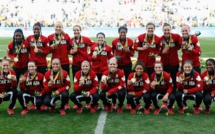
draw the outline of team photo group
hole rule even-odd
[[[188,100],[193,100],[193,107],[188,109],[193,109],[193,114],[199,114],[201,110],[205,114],[210,114],[210,106],[215,96],[215,75],[214,71],[215,61],[212,57],[206,60],[206,70],[201,73],[201,65],[200,61],[201,51],[198,34],[191,35],[189,26],[184,24],[181,28],[181,35],[171,32],[171,25],[164,23],[162,29],[164,34],[160,37],[154,34],[156,26],[152,23],[146,24],[146,33],[141,34],[134,40],[126,36],[129,31],[126,27],[122,26],[118,28],[119,37],[113,40],[111,44],[107,44],[105,40],[105,33],[99,32],[96,36],[97,41],[93,41],[88,37],[81,35],[82,28],[78,25],[73,26],[74,37],[71,37],[63,31],[63,24],[60,22],[56,22],[54,28],[55,32],[46,37],[42,33],[42,28],[40,23],[35,23],[31,35],[25,38],[22,30],[17,28],[14,32],[13,39],[8,45],[7,55],[2,60],[0,75],[0,104],[4,101],[9,101],[9,105],[7,110],[8,114],[14,114],[16,102],[20,104],[22,108],[21,114],[24,115],[28,113],[30,114],[30,110],[36,110],[37,112],[48,111],[53,114],[57,108],[61,115],[65,115],[67,110],[76,110],[76,113],[80,114],[85,106],[91,113],[95,113],[100,109],[110,112],[122,113],[125,110],[130,110],[130,114],[136,114],[139,110],[146,114],[159,114],[160,110],[164,108],[167,109],[168,114],[178,113],[183,115],[188,107]],[[47,62],[47,56],[51,54],[51,65],[49,69]],[[132,62],[135,57],[136,62],[132,67]],[[182,56],[177,55],[180,50],[182,52]],[[173,104],[177,102],[177,109]],[[11,61],[13,61],[13,66],[11,69]],[[137,51],[137,57],[134,55]],[[160,59],[156,60],[159,55]],[[72,62],[68,59],[72,58]]]

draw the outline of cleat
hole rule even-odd
[[[151,105],[150,104],[149,110],[153,110],[153,106]]]
[[[83,107],[83,105],[79,106],[76,112],[77,113],[79,114],[82,113]]]
[[[112,112],[113,110],[113,106],[111,105],[109,106],[108,107],[108,112]]]
[[[90,110],[91,113],[96,113],[96,111],[95,107],[91,107]]]
[[[142,105],[140,104],[136,104],[136,110],[138,110],[142,109]]]
[[[210,109],[208,108],[207,107],[204,111],[205,114],[209,114],[210,113]]]
[[[71,109],[68,103],[66,103],[64,107],[65,110],[67,110]]]
[[[95,110],[99,110],[100,109],[99,105],[95,105]]]
[[[32,106],[27,107],[28,110],[32,110],[36,109],[36,105],[32,104]]]
[[[131,110],[131,105],[129,104],[127,104],[126,108],[127,110]]]
[[[123,107],[118,107],[117,113],[122,113],[123,111]]]
[[[91,108],[90,103],[87,103],[85,107],[88,109],[90,109]]]
[[[60,109],[60,111],[59,109],[60,115],[66,115],[66,113],[64,109]]]
[[[172,108],[167,108],[169,114],[174,114],[174,112]]]
[[[42,112],[43,111],[47,110],[47,106],[43,104],[41,107]]]
[[[194,107],[194,114],[199,114],[199,108],[197,107],[198,108]]]
[[[78,109],[78,106],[75,104],[73,107],[73,109]]]
[[[13,108],[9,108],[7,112],[8,112],[9,115],[13,115],[14,113],[14,112]]]
[[[132,114],[136,114],[136,109],[131,109],[130,113]]]
[[[21,111],[21,115],[26,115],[28,111],[26,110],[28,109],[24,109]]]
[[[148,108],[145,108],[144,110],[144,114],[150,114],[150,112]]]
[[[156,108],[154,111],[154,115],[158,115],[161,109],[160,108]]]
[[[161,109],[166,108],[167,108],[167,102],[163,102],[163,105],[162,103]]]
[[[117,109],[117,105],[116,104],[112,104],[114,105],[112,106],[115,111]]]
[[[49,111],[50,113],[54,113],[55,111],[55,107],[49,107]]]
[[[105,105],[103,106],[103,110],[108,111],[108,107],[109,106]]]
[[[183,108],[179,108],[178,111],[178,113],[183,114],[184,114],[184,109]]]

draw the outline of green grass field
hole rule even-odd
[[[201,111],[200,115],[193,115],[188,117],[186,114],[182,115],[178,114],[177,111],[178,108],[175,102],[175,114],[166,116],[166,111],[167,110],[163,109],[158,116],[154,116],[152,110],[150,115],[132,115],[126,110],[121,114],[117,114],[116,111],[107,114],[106,122],[104,126],[103,134],[142,134],[146,133],[165,134],[163,133],[174,134],[178,133],[185,134],[191,134],[189,133],[198,134],[214,134],[215,132],[214,124],[215,114],[215,107],[212,103],[211,110],[211,115],[206,115]],[[51,115],[48,111],[44,111],[38,114],[36,111],[30,111],[27,115],[23,116],[20,115],[21,109],[19,102],[17,100],[15,111],[15,115],[8,115],[6,111],[9,102],[3,102],[0,106],[0,132],[3,134],[9,134],[7,133],[16,134],[20,133],[25,134],[41,134],[45,133],[58,134],[70,133],[85,134],[90,134],[94,133],[101,110],[100,110],[95,114],[90,114],[88,109],[87,111],[85,108],[82,114],[76,114],[75,110],[67,110],[67,115],[63,116],[60,116],[57,109],[55,113]],[[202,58],[210,57],[215,58],[214,49],[215,51],[215,44],[214,46],[215,38],[200,38],[201,47],[202,53]],[[0,38],[0,57],[6,56],[7,45],[13,38]],[[192,109],[193,101],[188,101],[189,106],[189,110],[184,111],[187,113],[192,113]],[[113,38],[106,38],[106,40],[110,45]],[[70,101],[71,108],[74,104]],[[95,41],[95,37],[91,39]],[[202,104],[203,110],[205,106]],[[69,91],[72,92],[72,89]]]

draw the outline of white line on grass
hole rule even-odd
[[[95,131],[95,133],[93,134],[102,134],[103,132],[104,126],[106,121],[107,111],[101,111],[100,114],[97,124]]]

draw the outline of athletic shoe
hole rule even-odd
[[[129,104],[127,104],[126,108],[127,110],[131,110],[131,105]]]
[[[202,111],[202,107],[201,105],[197,108],[201,111]]]
[[[50,113],[54,113],[55,111],[55,107],[51,106],[53,107],[49,107],[49,111]]]
[[[136,104],[136,109],[138,110],[142,109],[142,105],[140,104]]]
[[[27,109],[24,109],[21,111],[21,115],[23,115],[27,114],[28,110],[27,112]]]
[[[78,106],[75,104],[73,107],[73,109],[78,109]]]
[[[14,113],[14,112],[13,108],[9,108],[8,111],[7,111],[9,115],[15,114]]]
[[[90,103],[87,103],[85,107],[88,109],[90,109],[91,108]]]
[[[60,115],[66,115],[66,113],[64,109],[59,109]]]
[[[71,109],[68,103],[66,103],[64,107],[65,110],[67,110]]]
[[[105,105],[103,106],[103,110],[108,111],[108,107],[109,106]]]
[[[167,108],[169,114],[174,114],[174,112],[172,108]]]
[[[209,114],[210,113],[210,109],[208,108],[207,107],[204,111],[205,114]]]
[[[117,113],[122,113],[123,111],[123,107],[118,107]]]
[[[163,105],[162,103],[161,109],[166,108],[167,108],[167,102],[163,102]]]
[[[161,109],[160,108],[156,108],[154,111],[154,115],[158,115]]]
[[[117,109],[117,105],[115,104],[114,103],[112,107],[115,111]]]
[[[183,114],[184,114],[184,109],[183,108],[179,108],[178,111],[178,113]]]
[[[44,103],[41,107],[42,112],[43,111],[47,110],[47,107]]]
[[[187,104],[183,104],[183,108],[184,110],[187,109],[188,109],[188,108]]]
[[[32,104],[32,106],[30,106],[29,105],[28,110],[32,110],[36,109],[36,105]]]
[[[150,114],[149,108],[144,108],[144,114]]]
[[[95,110],[99,110],[100,109],[99,105],[95,105],[94,109],[95,107]]]
[[[151,105],[150,104],[149,110],[153,110],[153,106]]]
[[[113,110],[113,109],[112,105],[109,105],[108,108],[108,112],[112,112]]]
[[[91,107],[90,110],[91,113],[96,113],[96,111],[95,107]]]
[[[194,107],[194,114],[199,114],[199,108],[197,107],[198,108]]]
[[[79,106],[76,112],[77,113],[79,114],[82,113],[83,107],[83,105]]]
[[[131,109],[130,113],[132,114],[136,114],[136,109]]]

